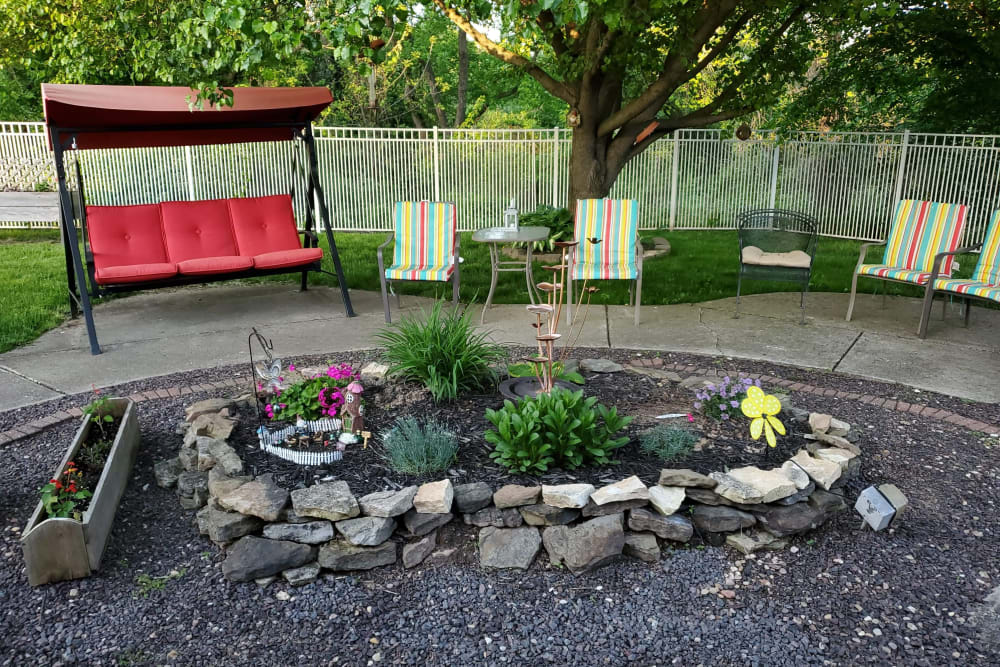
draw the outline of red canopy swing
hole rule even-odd
[[[149,87],[42,84],[42,95],[50,143],[54,152],[72,317],[84,314],[92,354],[100,354],[90,299],[105,293],[128,291],[301,271],[301,289],[307,289],[307,271],[323,271],[312,206],[306,206],[305,230],[297,231],[292,210],[292,193],[269,196],[117,206],[87,206],[78,162],[76,172],[78,183],[76,208],[67,185],[64,157],[65,150],[181,146],[271,141],[303,141],[306,149],[306,202],[317,200],[347,317],[354,316],[318,175],[318,165],[311,123],[333,100],[327,88],[233,88],[232,107],[191,111],[187,100],[194,92],[186,87]],[[81,258],[76,226],[78,219],[83,233],[84,254]]]

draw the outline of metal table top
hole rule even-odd
[[[511,229],[498,227],[475,230],[472,237],[473,241],[488,243],[519,243],[523,242],[530,243],[545,240],[549,235],[549,228],[541,226],[522,226],[517,229]]]

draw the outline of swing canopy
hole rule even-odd
[[[232,106],[196,108],[191,105],[197,92],[186,87],[55,84],[42,84],[43,107],[51,141],[53,127],[68,140],[75,135],[77,148],[84,149],[180,146],[287,140],[293,139],[295,128],[310,124],[332,101],[330,90],[324,87],[292,88],[268,88],[240,87],[226,89],[232,92]]]

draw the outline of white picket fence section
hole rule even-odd
[[[962,203],[971,206],[965,241],[981,241],[990,212],[1000,207],[1000,136],[899,133],[838,133],[758,131],[744,142],[721,130],[682,130],[656,144],[628,164],[612,190],[611,196],[634,198],[640,202],[640,224],[643,229],[731,229],[739,212],[752,208],[777,207],[803,211],[817,218],[823,235],[866,240],[884,239],[895,200],[909,198]],[[315,127],[321,181],[336,231],[384,231],[391,228],[392,203],[401,199],[432,199],[456,202],[462,231],[499,225],[502,211],[513,197],[522,212],[543,204],[566,206],[570,131],[563,129],[512,130],[344,128]],[[301,167],[304,157],[295,143],[283,142],[216,146],[88,151],[78,153],[90,204],[118,204],[267,194],[290,191],[293,159]],[[0,190],[30,190],[55,181],[42,123],[0,123]],[[296,193],[296,210],[301,219],[307,205],[302,186]]]

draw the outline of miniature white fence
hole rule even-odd
[[[904,133],[832,133],[798,132],[782,136],[772,131],[759,131],[743,142],[720,130],[683,130],[657,143],[627,165],[610,194],[639,199],[642,228],[706,229],[733,227],[739,211],[773,206],[803,211],[817,218],[823,235],[869,240],[885,238],[892,204],[900,197],[962,203],[971,206],[965,241],[981,241],[990,212],[1000,206],[1000,137]],[[461,230],[499,225],[502,211],[513,197],[521,211],[530,211],[540,204],[566,205],[570,130],[487,130],[344,128],[315,127],[321,179],[335,230],[380,231],[391,229],[391,205],[397,199],[433,199],[457,203]],[[114,204],[263,194],[289,191],[295,147],[289,142],[170,148],[88,151],[79,153],[89,203]],[[29,190],[55,183],[42,123],[0,123],[0,190]],[[301,218],[306,203],[302,186],[296,191],[296,208]]]

